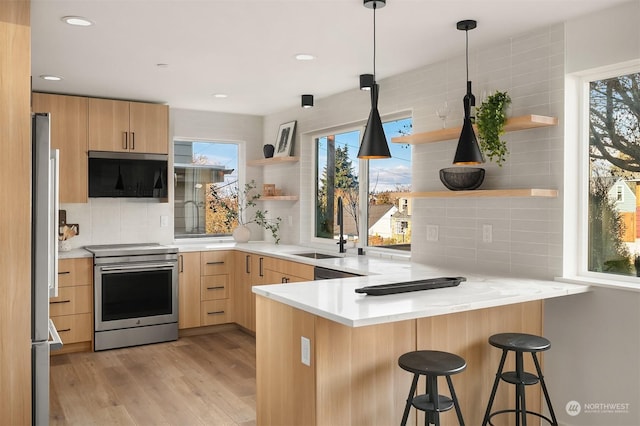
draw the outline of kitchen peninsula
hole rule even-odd
[[[397,424],[401,418],[412,376],[398,367],[397,360],[403,353],[419,349],[432,349],[453,352],[466,359],[467,370],[453,379],[467,424],[481,424],[500,354],[487,343],[488,337],[495,333],[510,331],[543,335],[543,299],[585,293],[589,287],[556,282],[502,277],[484,277],[441,269],[404,261],[391,261],[367,256],[323,260],[322,266],[371,275],[365,277],[253,287],[256,298],[257,401],[257,425],[295,424],[300,425],[380,425]],[[465,275],[468,280],[455,287],[382,296],[357,295],[355,289],[365,286],[428,278]],[[540,395],[536,386],[527,391],[527,408],[540,411]],[[496,406],[513,403],[513,390],[498,395]],[[409,424],[415,424],[416,410],[412,410]],[[442,422],[457,421],[445,414]],[[424,418],[420,413],[417,420],[420,425]]]

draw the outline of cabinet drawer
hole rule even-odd
[[[226,274],[230,273],[233,266],[232,258],[233,259],[232,252],[222,251],[209,251],[207,252],[201,252],[201,275],[211,275]]]
[[[202,326],[222,324],[231,322],[231,316],[229,300],[227,298],[222,300],[213,300],[201,302],[201,324]]]
[[[92,286],[75,286],[73,287],[63,287],[58,289],[58,297],[50,298],[50,316],[68,315],[82,313],[91,313],[92,311],[93,300],[92,295]]]
[[[312,281],[314,277],[314,267],[311,265],[269,257],[265,257],[264,262],[264,268],[281,273],[283,277],[294,276],[305,279],[305,281]]]
[[[93,277],[93,263],[92,258],[74,258],[72,259],[60,259],[58,263],[58,286],[60,287],[92,285]]]
[[[60,316],[52,316],[52,319],[61,338],[64,344],[68,344],[87,341],[91,341],[92,337],[92,313],[84,313],[82,314]]]
[[[229,298],[229,274],[222,274],[220,275],[210,275],[201,277],[201,300],[203,301],[208,300],[225,299]]]

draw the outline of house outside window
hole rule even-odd
[[[366,161],[357,158],[362,128],[359,127],[338,132],[330,132],[315,138],[316,155],[315,222],[313,237],[336,240],[340,237],[337,216],[338,197],[342,199],[344,220],[343,229],[344,236],[363,246],[376,246],[395,249],[410,250],[411,232],[410,200],[406,196],[411,189],[411,147],[391,143],[391,138],[411,132],[411,118],[405,118],[382,123],[389,143],[392,155],[390,159]],[[366,232],[366,238],[360,236]],[[368,199],[363,204],[361,199]]]
[[[236,195],[238,186],[238,163],[239,147],[237,143],[181,139],[174,141],[174,182],[175,186],[174,213],[174,238],[194,238],[227,236],[231,234],[235,224],[228,222],[226,211],[219,203],[223,202],[229,207],[237,209]]]
[[[593,78],[588,80],[588,206],[587,271],[611,275],[640,276],[640,237],[637,226],[640,209],[640,187],[637,183],[640,178],[640,72],[634,72],[601,78]]]

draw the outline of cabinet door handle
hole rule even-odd
[[[222,261],[213,261],[211,262],[207,262],[207,265],[216,265],[223,264],[226,262]]]
[[[60,271],[59,270],[58,275],[64,275],[69,274],[72,272],[68,271]]]
[[[251,273],[250,268],[250,255],[246,255],[245,257],[246,267],[246,273],[249,274]]]
[[[207,287],[207,290],[212,290],[223,289],[226,287],[224,286],[214,286],[212,287]]]
[[[179,272],[181,273],[184,272],[184,260],[183,255],[179,255],[180,264],[180,268]]]
[[[131,132],[131,141],[132,139],[131,146],[131,150],[135,150],[135,133],[133,132]]]
[[[123,132],[123,149],[127,150],[128,148],[128,132]]]
[[[265,276],[263,274],[263,257],[260,257],[259,260],[259,276],[261,277]]]
[[[65,303],[69,303],[72,301],[70,300],[62,300],[58,301],[50,301],[50,304],[56,304]]]
[[[67,332],[71,331],[71,328],[68,328],[64,329],[60,329],[56,330],[60,333],[61,332]]]
[[[223,310],[219,311],[217,311],[207,312],[208,315],[220,315],[225,313],[225,311]]]

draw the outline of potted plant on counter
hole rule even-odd
[[[269,211],[265,210],[257,209],[250,215],[250,209],[256,207],[256,201],[261,197],[256,191],[256,182],[252,180],[246,184],[241,192],[237,186],[232,186],[230,191],[225,193],[223,189],[230,186],[217,187],[212,184],[210,188],[211,200],[209,208],[213,213],[222,213],[223,220],[226,227],[232,234],[235,241],[240,242],[247,242],[250,238],[250,230],[247,225],[253,223],[271,232],[276,245],[280,242],[279,233],[279,227],[282,219],[278,217],[271,219],[267,217]]]
[[[477,110],[476,123],[480,148],[490,161],[494,161],[501,167],[504,162],[508,153],[506,142],[500,138],[504,133],[504,127],[507,118],[506,111],[511,102],[510,96],[505,92],[496,91],[485,99]]]

